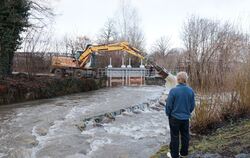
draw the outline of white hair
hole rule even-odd
[[[183,71],[182,71],[178,73],[177,74],[177,79],[178,83],[187,83],[188,77],[187,73]]]

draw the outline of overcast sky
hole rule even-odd
[[[143,31],[145,34],[147,49],[158,38],[165,35],[171,38],[172,47],[183,47],[181,39],[181,31],[185,20],[191,15],[193,15],[226,21],[230,21],[234,23],[241,21],[244,30],[250,29],[250,0],[130,0],[132,6],[134,6],[138,11],[141,21]],[[65,34],[72,34],[86,35],[94,39],[108,18],[112,18],[117,11],[119,7],[120,0],[61,0],[56,4],[55,11],[59,14],[55,20],[55,26],[56,36],[61,37]]]

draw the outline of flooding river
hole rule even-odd
[[[136,105],[148,103],[153,105],[159,98],[165,90],[163,87],[155,86],[146,86],[144,87],[127,87],[107,88],[95,91],[85,93],[81,93],[52,99],[47,99],[11,105],[1,106],[0,109],[0,158],[5,158],[9,157],[16,158],[67,158],[147,158],[159,149],[160,145],[169,141],[169,135],[168,122],[163,110],[158,111],[150,109],[145,109],[137,113],[129,112],[116,116],[115,120],[109,123],[105,123],[101,126],[88,128],[82,131],[76,126],[82,124],[84,119],[89,118],[110,112]]]

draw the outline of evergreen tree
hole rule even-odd
[[[30,13],[29,12],[31,4],[32,3],[28,0],[1,0],[0,3],[0,76],[1,78],[11,74],[12,70],[12,62],[14,55],[14,53],[18,48],[22,41],[21,34],[29,25],[28,18]]]

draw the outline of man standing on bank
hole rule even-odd
[[[177,79],[178,85],[174,88],[170,90],[168,97],[166,101],[166,105],[165,110],[166,114],[169,118],[170,133],[171,137],[170,148],[170,153],[168,153],[168,157],[173,158],[185,157],[188,155],[189,141],[189,120],[191,116],[192,111],[194,110],[195,104],[195,96],[194,91],[190,87],[186,85],[187,83],[188,76],[186,72],[179,72],[177,75]],[[181,137],[181,148],[179,153],[179,151],[179,134]]]

